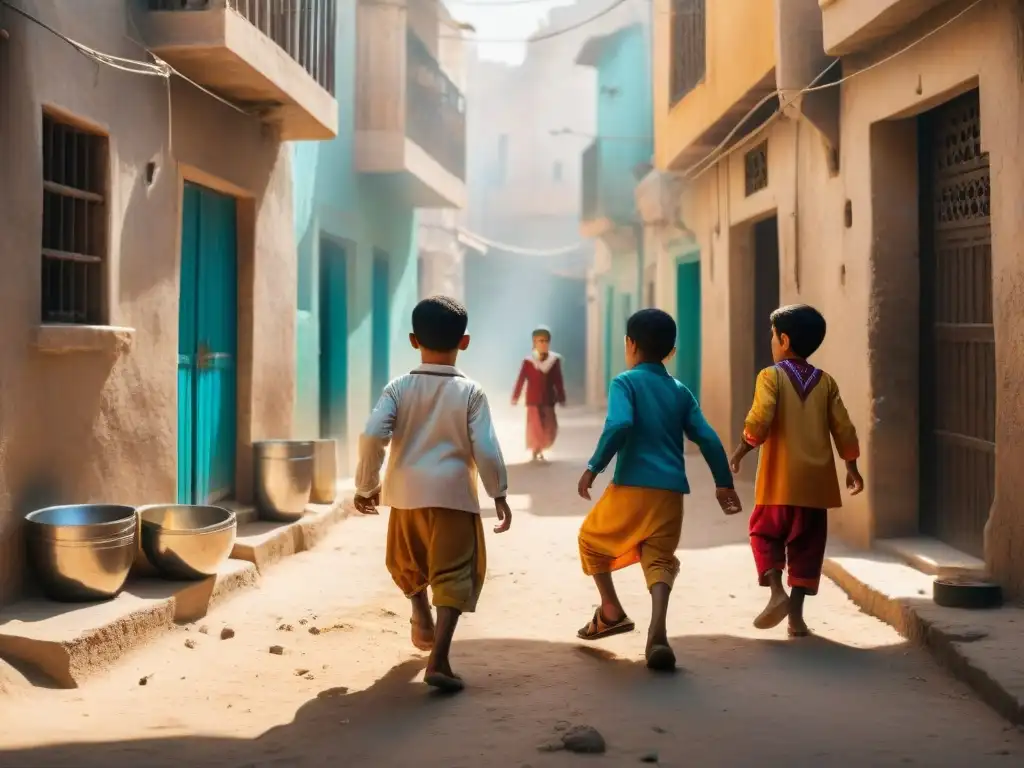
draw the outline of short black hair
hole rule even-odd
[[[412,324],[413,332],[422,347],[434,352],[448,352],[456,350],[467,329],[468,317],[466,308],[459,302],[447,296],[433,296],[418,302],[412,313]]]
[[[626,336],[634,342],[646,362],[662,362],[676,345],[677,327],[672,317],[661,309],[647,308],[636,312],[627,321]]]
[[[546,338],[549,342],[551,339],[551,331],[547,326],[541,325],[534,328],[532,333],[532,337],[535,338],[539,336]]]
[[[770,317],[773,328],[778,336],[784,334],[788,336],[793,353],[802,358],[808,358],[819,349],[826,336],[826,321],[819,311],[807,304],[795,304],[781,307],[775,310]]]

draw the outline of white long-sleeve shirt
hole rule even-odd
[[[369,418],[359,442],[359,460],[356,475],[356,493],[364,498],[381,491],[381,505],[402,509],[440,507],[480,514],[480,506],[477,489],[478,475],[490,497],[499,498],[507,494],[507,471],[495,431],[489,406],[483,389],[452,366],[422,365],[415,370],[392,381],[386,388]],[[382,488],[379,473],[389,444],[390,454]]]

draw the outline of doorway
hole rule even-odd
[[[339,448],[339,466],[347,466],[348,362],[349,345],[348,316],[348,275],[350,246],[328,238],[322,238],[320,243],[319,366],[319,430],[321,438],[337,440]]]
[[[701,350],[701,295],[699,254],[688,254],[677,263],[676,288],[677,348],[675,360],[675,376],[681,382],[700,400]]]
[[[373,251],[372,270],[372,283],[371,374],[372,397],[374,406],[390,380],[390,274],[389,255],[376,247]]]
[[[770,315],[780,304],[779,238],[778,221],[776,215],[754,224],[754,270],[753,343],[753,362],[755,375],[763,369],[773,365],[770,341],[771,336]],[[752,380],[750,393],[752,397],[754,384]]]
[[[981,151],[979,94],[976,89],[919,117],[920,239],[920,530],[976,558],[984,556],[984,529],[995,494],[995,425],[996,403],[994,326],[993,319],[989,157]]]
[[[183,189],[181,239],[181,276],[179,306],[178,399],[178,502],[188,504],[206,504],[232,497],[235,489],[237,401],[237,211],[235,199],[187,182]]]

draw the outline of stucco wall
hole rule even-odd
[[[39,503],[110,502],[141,504],[174,500],[176,492],[177,436],[177,383],[180,198],[184,176],[239,195],[239,419],[238,486],[243,497],[251,484],[249,443],[253,438],[290,436],[293,393],[295,250],[291,227],[290,166],[282,146],[255,120],[232,111],[182,82],[133,75],[92,63],[50,33],[8,12],[2,17],[11,39],[0,43],[0,256],[2,260],[0,370],[0,603],[18,595],[23,571],[21,516]],[[42,183],[41,126],[43,106],[57,108],[110,134],[109,247],[105,269],[109,323],[135,329],[129,348],[109,353],[41,354],[31,344],[40,319]],[[26,3],[32,13],[60,31],[107,53],[142,59],[140,48],[128,40],[125,4],[119,0],[94,0],[87,15],[74,0]],[[150,160],[157,164],[152,185],[146,185],[143,169]]]
[[[1024,520],[1015,501],[1024,494],[1024,445],[1019,438],[1024,424],[1024,261],[1020,258],[1024,224],[1019,211],[1024,188],[1019,149],[1024,109],[1020,74],[1022,21],[1016,2],[1001,0],[980,6],[959,21],[891,61],[843,84],[841,99],[841,154],[839,175],[832,175],[823,138],[804,120],[799,129],[788,119],[769,130],[769,189],[744,197],[742,151],[691,184],[681,207],[701,243],[704,341],[702,385],[704,406],[713,425],[732,441],[737,437],[750,385],[749,285],[750,223],[774,212],[779,216],[781,302],[806,301],[826,310],[830,335],[814,361],[835,376],[860,434],[867,491],[834,516],[835,530],[850,543],[867,547],[876,537],[913,534],[917,526],[917,211],[916,136],[911,118],[971,88],[980,85],[982,144],[991,162],[993,275],[997,377],[997,445],[996,496],[987,533],[986,560],[994,575],[1015,595],[1024,591]],[[847,74],[913,42],[964,5],[955,3],[921,20],[881,48],[843,68]],[[847,200],[852,214],[850,227],[844,222]]]
[[[338,137],[331,141],[291,144],[295,178],[295,203],[294,236],[298,243],[301,298],[298,316],[298,357],[288,361],[297,366],[298,383],[295,393],[295,433],[302,438],[320,437],[320,247],[322,238],[331,238],[343,246],[347,255],[348,328],[334,327],[332,333],[348,333],[347,435],[341,456],[343,467],[354,471],[355,447],[361,428],[380,393],[371,391],[372,330],[372,263],[374,247],[390,256],[390,363],[392,376],[413,367],[417,358],[408,341],[411,312],[417,297],[416,214],[376,177],[355,172],[353,107],[355,92],[356,19],[354,3],[341,3],[338,8],[338,35],[336,49],[336,93],[340,114]]]

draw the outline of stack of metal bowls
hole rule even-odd
[[[134,507],[118,505],[89,504],[51,507],[33,511],[26,516],[27,542],[29,561],[46,595],[52,599],[67,602],[80,602],[110,599],[119,594],[127,579],[136,553],[136,511]]]
[[[301,518],[310,502],[314,475],[314,443],[307,441],[274,440],[254,443],[255,465],[254,471],[256,505],[261,518],[271,521],[292,522]]]
[[[163,577],[176,580],[197,580],[214,576],[232,552],[237,530],[237,519],[233,511],[214,506],[172,505],[153,505],[139,509],[141,544],[146,557]]]

